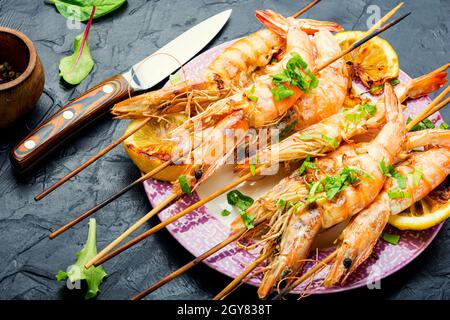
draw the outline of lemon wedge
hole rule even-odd
[[[410,208],[397,215],[392,215],[389,220],[390,224],[401,230],[422,230],[430,228],[440,223],[450,217],[450,202],[448,201],[444,203],[438,203],[429,197],[427,197],[417,202]]]
[[[398,57],[392,46],[385,40],[379,37],[375,37],[343,57],[344,59],[351,67],[352,73],[359,78],[364,85],[371,89],[375,89],[389,80],[397,78],[400,70],[399,66]],[[361,31],[346,31],[335,34],[335,36],[342,50],[346,49],[363,36],[365,32]]]
[[[176,144],[167,139],[169,132],[184,122],[188,118],[181,114],[173,114],[165,117],[165,120],[153,120],[148,123],[142,128],[129,137],[124,142],[124,149],[133,162],[139,169],[145,173],[149,172],[164,162],[170,160],[172,150]],[[182,173],[186,167],[185,165],[171,165],[166,168],[154,176],[155,179],[166,181],[175,181]],[[144,120],[139,119],[131,121],[126,130],[125,134],[140,125]]]

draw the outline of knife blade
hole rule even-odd
[[[74,135],[109,111],[112,105],[122,100],[131,94],[148,89],[157,84],[176,70],[194,56],[212,40],[223,27],[230,17],[232,10],[228,9],[205,20],[186,31],[170,42],[132,67],[124,73],[110,77],[69,102],[36,128],[16,146],[11,150],[10,159],[13,167],[20,173],[24,173],[41,161]]]

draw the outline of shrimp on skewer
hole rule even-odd
[[[284,38],[267,29],[263,29],[238,40],[228,47],[208,65],[201,80],[184,81],[179,84],[147,93],[128,99],[117,104],[112,108],[112,113],[119,118],[139,118],[183,111],[187,108],[188,113],[190,105],[203,110],[210,104],[227,96],[230,92],[238,90],[247,86],[253,81],[253,74],[256,70],[264,67],[269,64],[275,54],[285,48],[286,42]],[[297,19],[297,24],[308,34],[312,34],[322,28],[335,32],[343,30],[339,24],[333,22],[319,21],[304,19]]]
[[[385,91],[384,98],[385,102],[387,123],[372,142],[358,145],[345,145],[329,155],[317,161],[317,170],[305,179],[311,179],[311,185],[308,198],[302,201],[315,203],[312,208],[306,210],[298,215],[294,214],[290,215],[288,224],[281,237],[280,246],[277,254],[271,259],[258,293],[261,298],[266,298],[276,283],[286,277],[294,275],[301,271],[303,264],[302,260],[306,258],[311,244],[320,229],[329,227],[362,210],[373,201],[383,186],[385,178],[379,167],[380,160],[392,165],[396,156],[402,149],[406,136],[406,130],[402,114],[402,108],[390,84],[385,84]]]
[[[331,151],[336,149],[343,141],[349,141],[354,137],[363,134],[372,129],[377,129],[381,127],[385,121],[385,109],[383,100],[381,97],[375,105],[375,108],[365,105],[359,105],[349,109],[345,109],[319,122],[301,130],[295,133],[278,143],[267,147],[249,159],[246,164],[237,166],[235,170],[241,175],[246,174],[249,170],[249,163],[256,163],[260,164],[271,163],[272,161],[283,162],[303,159],[308,156],[322,156]],[[447,72],[445,72],[449,65],[447,64],[427,74],[411,80],[406,81],[396,86],[394,90],[400,101],[403,102],[407,99],[415,99],[428,94],[440,88],[447,83]],[[309,95],[305,95],[302,99],[307,99]],[[321,86],[321,81],[317,89]]]
[[[339,238],[340,244],[337,250],[337,255],[331,267],[325,280],[324,285],[328,287],[345,282],[348,276],[358,268],[371,254],[373,249],[389,219],[390,215],[399,213],[408,208],[427,195],[444,181],[450,173],[450,144],[445,147],[436,147],[426,151],[412,154],[409,159],[395,166],[396,171],[407,178],[405,193],[406,197],[395,197],[389,196],[391,191],[399,188],[397,180],[391,178],[387,181],[382,191],[371,205],[357,215],[343,231]],[[422,175],[420,182],[414,181],[412,177],[416,167],[422,167]]]

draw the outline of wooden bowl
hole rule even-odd
[[[18,78],[0,85],[0,128],[5,128],[11,126],[20,118],[25,115],[33,109],[43,90],[45,79],[42,63],[37,55],[31,40],[19,31],[4,27],[0,27],[0,64],[7,60],[17,71],[22,73]]]

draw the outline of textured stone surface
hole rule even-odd
[[[217,12],[232,7],[234,11],[229,23],[209,47],[254,31],[260,27],[253,14],[255,8],[272,8],[287,15],[304,5],[307,1],[209,1],[153,1],[131,0],[119,10],[94,22],[89,43],[96,64],[92,73],[79,86],[71,87],[60,81],[58,74],[58,60],[70,52],[74,36],[82,31],[69,29],[64,18],[51,6],[40,0],[0,0],[0,25],[16,28],[24,32],[33,40],[44,65],[46,73],[45,91],[35,110],[14,129],[0,132],[0,299],[79,299],[78,293],[68,290],[54,279],[56,272],[74,262],[74,254],[80,249],[87,235],[87,223],[82,223],[53,241],[45,237],[49,232],[138,177],[139,173],[119,147],[39,203],[34,202],[33,197],[38,193],[94,154],[123,132],[127,122],[104,119],[82,133],[78,138],[68,143],[26,178],[13,175],[8,158],[8,151],[38,123],[66,102],[107,77],[122,71],[128,66],[148,55],[186,29]],[[449,35],[450,1],[407,1],[404,11],[414,11],[409,18],[383,36],[395,46],[400,58],[401,68],[412,76],[417,76],[447,62],[450,50]],[[101,287],[102,292],[98,299],[126,299],[193,258],[164,230],[105,265],[108,277]],[[450,299],[449,264],[450,228],[448,222],[431,246],[410,265],[381,282],[381,290],[362,289],[328,296],[311,297],[311,299],[353,299],[363,297],[397,299]],[[142,188],[138,187],[96,214],[98,225],[98,246],[103,247],[150,208]],[[204,266],[200,265],[153,293],[148,299],[209,299],[229,282],[228,278]],[[369,6],[376,3],[385,14],[397,1],[337,1],[325,0],[308,13],[307,17],[337,21],[347,29],[365,29]],[[256,297],[254,288],[244,286],[232,297],[252,299]],[[450,113],[445,109],[444,117],[450,121]]]

